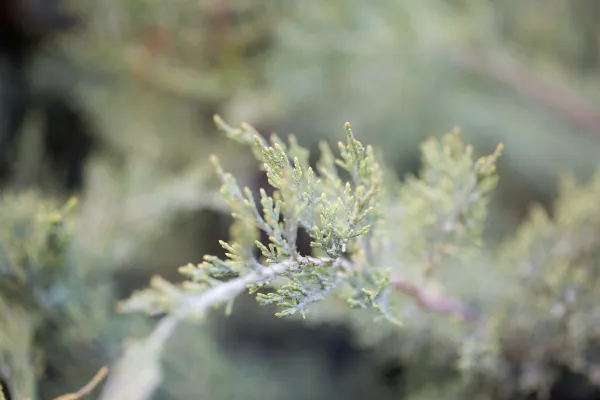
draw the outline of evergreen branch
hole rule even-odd
[[[492,155],[473,160],[471,147],[463,144],[458,131],[446,135],[439,141],[432,139],[423,146],[424,167],[419,178],[413,177],[404,182],[396,196],[383,201],[382,196],[395,191],[385,190],[385,175],[370,146],[363,146],[354,136],[349,124],[345,124],[346,142],[338,144],[340,157],[336,158],[327,145],[321,145],[321,157],[314,171],[308,164],[308,151],[301,148],[292,137],[289,146],[275,136],[269,142],[247,124],[235,129],[216,116],[215,123],[230,138],[252,147],[255,157],[267,174],[269,183],[275,190],[271,197],[261,188],[261,212],[249,188],[240,188],[232,175],[225,172],[216,158],[211,159],[222,182],[221,192],[239,226],[230,242],[219,242],[226,252],[224,259],[208,254],[200,265],[189,264],[179,269],[188,279],[179,286],[154,276],[148,289],[137,292],[119,306],[122,312],[145,311],[154,314],[166,314],[149,337],[128,350],[121,362],[114,382],[109,382],[106,398],[146,399],[161,380],[159,357],[166,342],[180,321],[203,317],[211,307],[230,303],[245,290],[254,293],[276,278],[283,278],[283,284],[268,293],[257,293],[256,300],[263,305],[279,306],[278,318],[300,313],[304,318],[311,304],[326,299],[342,286],[351,289],[346,303],[353,308],[372,309],[392,323],[399,324],[392,309],[392,294],[396,292],[405,294],[423,309],[455,317],[467,323],[473,319],[465,306],[452,299],[437,297],[380,267],[395,260],[386,260],[381,252],[367,263],[364,259],[364,247],[375,246],[382,249],[388,235],[383,223],[389,205],[401,203],[406,213],[400,222],[403,232],[401,246],[418,256],[410,264],[418,266],[421,254],[429,248],[429,240],[437,238],[439,258],[456,253],[447,249],[461,246],[466,251],[479,240],[486,212],[487,196],[497,181],[494,164],[501,151],[501,145]],[[321,251],[322,257],[300,255],[296,246],[296,230],[301,223],[311,237],[311,246]],[[259,229],[269,236],[269,243],[258,242],[256,234]],[[264,260],[261,264],[252,252],[253,247],[259,250]],[[350,174],[350,180],[344,183],[339,169]]]
[[[178,305],[174,312],[161,320],[148,338],[154,345],[162,346],[170,337],[178,323],[192,316],[202,316],[211,308],[219,304],[225,303],[233,299],[252,286],[266,282],[308,264],[319,267],[330,266],[348,271],[356,269],[356,265],[343,258],[333,259],[322,257],[300,257],[296,260],[291,260],[275,264],[268,267],[260,265],[257,271],[244,276],[238,277],[210,288],[199,294],[187,294],[179,300]],[[433,297],[417,286],[398,276],[391,279],[393,289],[410,297],[423,308],[430,311],[453,316],[463,321],[468,322],[472,321],[472,316],[465,306],[453,299],[441,297]]]
[[[251,285],[255,285],[283,274],[289,269],[297,267],[300,263],[294,262],[284,262],[268,267],[263,267],[260,271],[236,278],[213,287],[198,295],[188,295],[182,303],[182,307],[178,313],[169,315],[162,318],[152,332],[146,339],[135,344],[127,351],[117,365],[113,379],[109,378],[100,400],[110,400],[124,398],[132,400],[145,400],[149,398],[161,379],[158,359],[166,342],[171,336],[179,323],[191,315],[201,315],[217,304],[233,299],[244,291]],[[310,258],[313,263],[323,265],[324,260]]]
[[[289,269],[297,267],[299,263],[290,261],[286,261],[267,267],[263,267],[257,272],[236,278],[216,286],[200,294],[196,295],[185,296],[181,304],[181,309],[176,313],[185,317],[191,314],[202,314],[207,310],[216,304],[230,300],[240,294],[251,285],[256,285],[274,278],[285,273]]]
[[[221,193],[231,208],[233,217],[244,226],[245,234],[230,243],[220,242],[226,253],[226,259],[208,255],[200,265],[187,265],[179,270],[190,279],[181,285],[174,285],[158,277],[153,278],[150,288],[139,292],[121,304],[121,312],[140,311],[169,314],[179,319],[201,315],[211,306],[231,300],[246,289],[253,293],[277,276],[289,281],[273,293],[256,295],[262,305],[274,304],[282,309],[276,316],[283,317],[300,312],[304,317],[309,305],[324,299],[344,283],[351,287],[352,295],[346,300],[352,308],[371,308],[393,322],[397,322],[390,308],[390,294],[395,291],[405,293],[424,309],[454,316],[464,321],[471,320],[470,313],[459,303],[451,299],[435,298],[403,279],[391,277],[389,271],[376,267],[387,261],[373,260],[367,266],[360,262],[359,250],[366,240],[381,242],[383,232],[376,236],[367,236],[385,215],[381,197],[384,180],[383,172],[370,146],[364,147],[354,136],[349,123],[345,125],[346,143],[338,143],[341,157],[336,159],[328,147],[322,144],[318,172],[308,167],[308,153],[291,138],[289,147],[277,137],[272,137],[272,147],[251,127],[243,124],[240,128],[233,128],[215,115],[215,124],[230,138],[253,147],[254,154],[265,170],[275,191],[271,197],[261,187],[262,216],[249,188],[241,189],[232,175],[224,172],[216,158],[212,160],[222,181]],[[420,177],[411,177],[402,186],[397,200],[410,212],[400,220],[404,233],[403,243],[397,243],[418,256],[411,263],[418,262],[423,253],[436,255],[437,265],[446,256],[452,256],[460,246],[465,252],[479,240],[486,212],[487,195],[497,184],[495,163],[502,150],[500,145],[492,155],[473,160],[471,147],[463,144],[459,132],[455,130],[438,141],[431,139],[422,146],[424,166]],[[305,257],[298,254],[295,244],[299,218],[315,222],[307,230],[312,240],[311,246],[320,249],[327,255],[323,258]],[[258,242],[249,229],[261,229],[270,237],[268,245]],[[259,264],[250,250],[254,244],[265,259],[265,265]],[[344,184],[337,171],[338,167],[350,173],[351,181]],[[361,265],[354,265],[345,258],[350,258]],[[436,245],[431,250],[431,239]],[[225,283],[222,278],[233,278]]]

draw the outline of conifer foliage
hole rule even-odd
[[[164,344],[180,320],[201,318],[213,306],[224,305],[229,311],[236,297],[244,291],[255,293],[259,304],[279,306],[278,316],[306,315],[313,303],[342,295],[350,307],[372,309],[378,317],[402,326],[397,308],[402,306],[402,298],[408,298],[428,312],[445,314],[463,321],[470,321],[475,317],[459,300],[448,298],[437,290],[432,290],[401,275],[402,269],[389,263],[398,249],[405,250],[397,265],[412,263],[419,266],[418,282],[434,281],[435,270],[447,259],[468,254],[469,249],[477,246],[482,233],[489,194],[497,182],[495,163],[501,152],[501,145],[491,155],[474,160],[472,148],[464,144],[457,130],[443,136],[441,140],[431,139],[422,146],[423,168],[419,177],[410,177],[403,183],[381,165],[372,146],[365,146],[357,140],[349,124],[345,125],[346,141],[338,143],[339,156],[324,142],[320,144],[321,156],[314,168],[309,163],[309,152],[298,144],[294,136],[286,143],[274,134],[269,141],[246,123],[235,129],[216,116],[215,121],[220,130],[234,140],[250,147],[274,190],[270,197],[262,187],[258,202],[249,188],[240,188],[233,176],[225,172],[217,159],[213,157],[212,161],[222,182],[221,193],[229,205],[235,220],[230,242],[220,241],[227,253],[225,260],[208,254],[200,265],[187,264],[179,270],[187,279],[181,284],[173,284],[157,276],[153,278],[149,288],[138,292],[118,306],[122,312],[146,312],[152,315],[166,314],[150,337],[132,346],[117,366],[116,379],[107,385],[105,399],[132,396],[130,381],[142,382],[135,398],[144,399],[160,381],[158,362]],[[298,229],[304,229],[312,239],[313,254],[299,254],[296,244]],[[268,234],[269,242],[264,244],[257,240],[259,229]],[[399,224],[408,228],[393,232]],[[257,291],[273,286],[273,291]]]
[[[365,146],[355,138],[349,123],[345,125],[346,141],[338,143],[340,157],[336,158],[327,143],[321,143],[321,157],[315,168],[309,165],[309,154],[291,135],[288,145],[275,135],[268,142],[248,124],[234,129],[216,116],[218,127],[234,140],[250,145],[275,191],[271,197],[261,188],[258,202],[249,188],[240,189],[234,177],[225,172],[216,158],[212,160],[222,181],[221,193],[231,208],[236,224],[233,241],[220,243],[227,252],[226,260],[209,255],[201,265],[185,265],[179,271],[189,279],[178,287],[158,277],[154,278],[150,289],[139,292],[120,306],[123,311],[143,310],[153,314],[166,312],[180,317],[201,314],[210,306],[233,301],[236,295],[247,288],[253,293],[269,284],[275,284],[276,291],[256,294],[259,304],[276,304],[281,309],[276,315],[283,317],[298,313],[305,316],[311,304],[341,292],[351,307],[372,308],[386,318],[399,323],[392,309],[394,292],[405,292],[427,308],[455,314],[467,319],[466,311],[448,300],[431,298],[381,264],[377,256],[390,239],[382,229],[388,217],[387,207],[409,207],[413,225],[419,232],[408,237],[417,255],[434,260],[453,254],[481,234],[487,196],[497,182],[494,165],[501,148],[489,156],[474,161],[471,147],[464,145],[457,130],[437,141],[433,140],[423,145],[424,165],[421,179],[410,178],[405,185],[392,181],[377,159],[371,146]],[[306,230],[311,237],[314,254],[299,254],[296,245],[298,228]],[[256,240],[258,228],[268,234],[269,244]],[[429,274],[434,261],[424,264],[423,274]],[[262,258],[256,258],[253,246],[259,249]],[[431,246],[435,247],[434,254],[428,253]]]

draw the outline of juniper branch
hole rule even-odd
[[[199,294],[187,294],[179,300],[176,312],[162,318],[148,338],[139,343],[127,352],[115,369],[114,379],[109,379],[101,399],[128,398],[139,400],[147,400],[161,379],[158,359],[166,342],[171,336],[179,323],[192,315],[203,315],[211,308],[218,304],[230,301],[252,286],[266,282],[293,270],[297,270],[304,265],[327,266],[350,271],[358,266],[341,257],[336,259],[313,257],[299,257],[296,259],[278,263],[270,266],[258,265],[258,269],[251,273],[230,280],[210,288]],[[472,318],[467,308],[454,299],[430,296],[422,289],[400,277],[391,279],[393,289],[410,297],[423,308],[427,310],[457,317],[462,321],[471,322]]]
[[[355,265],[345,258],[332,259],[324,257],[299,257],[295,260],[290,260],[267,266],[259,264],[255,272],[229,280],[206,290],[198,294],[186,294],[178,300],[173,312],[168,316],[163,318],[150,336],[157,343],[161,343],[167,340],[173,332],[176,325],[181,321],[192,316],[202,316],[210,309],[219,304],[225,303],[233,299],[252,286],[262,284],[293,270],[297,270],[304,265],[309,265],[321,267],[330,266],[348,271],[355,269]],[[402,293],[411,298],[425,310],[453,316],[465,321],[473,320],[471,314],[467,308],[458,301],[450,298],[430,295],[422,289],[401,277],[392,277],[391,281],[394,290]]]
[[[271,145],[248,125],[233,129],[215,116],[216,125],[232,139],[250,146],[276,191],[271,197],[261,188],[262,214],[249,188],[241,189],[233,176],[222,169],[215,157],[212,161],[223,183],[221,191],[239,226],[230,242],[219,242],[226,251],[224,259],[208,254],[200,265],[189,264],[179,269],[189,279],[178,286],[158,277],[153,278],[150,288],[138,292],[121,304],[121,312],[143,311],[166,314],[149,337],[132,347],[121,362],[116,380],[109,383],[105,398],[146,399],[160,380],[159,356],[165,343],[182,320],[203,317],[210,308],[222,304],[231,304],[235,298],[246,290],[252,293],[279,277],[286,281],[268,294],[258,293],[255,299],[263,305],[276,305],[282,310],[275,315],[283,317],[299,313],[304,316],[311,304],[325,299],[343,285],[351,289],[347,300],[349,307],[372,309],[392,323],[399,323],[392,308],[391,293],[403,293],[425,310],[455,317],[465,322],[473,322],[468,307],[453,299],[436,296],[381,267],[391,261],[379,256],[365,263],[366,248],[377,242],[382,250],[387,234],[381,220],[385,219],[387,203],[401,203],[409,213],[402,216],[403,242],[397,244],[419,254],[427,244],[428,238],[442,234],[444,246],[461,245],[465,248],[478,239],[485,214],[486,196],[497,182],[494,165],[501,148],[488,157],[473,161],[471,147],[463,144],[457,131],[443,137],[441,141],[431,140],[423,147],[424,167],[421,178],[414,177],[403,184],[398,198],[392,198],[394,190],[384,190],[384,173],[370,146],[364,147],[353,135],[350,125],[346,124],[346,143],[338,143],[341,158],[335,158],[327,145],[321,144],[321,158],[315,171],[308,164],[308,153],[291,138],[289,147],[277,137],[271,137]],[[322,257],[301,256],[295,247],[298,225],[304,225],[311,238],[311,246],[321,251]],[[258,241],[255,234],[260,229],[270,237],[267,244]],[[439,219],[457,224],[457,230],[438,225]],[[337,168],[349,173],[352,179],[344,184]],[[259,263],[251,248],[259,249],[265,262]],[[379,226],[384,229],[376,233],[372,230]],[[383,192],[392,196],[384,201]],[[456,200],[457,191],[465,195]]]
[[[298,263],[293,261],[286,261],[267,267],[263,267],[256,272],[230,280],[212,288],[200,294],[185,296],[182,301],[179,309],[177,315],[184,318],[192,314],[203,314],[210,308],[219,303],[228,301],[245,291],[251,285],[255,285],[270,280],[292,268],[298,267]]]
[[[203,315],[207,310],[220,303],[225,302],[234,298],[246,290],[249,286],[258,284],[269,280],[281,275],[290,269],[299,267],[300,263],[296,261],[287,261],[267,267],[263,266],[260,270],[231,280],[208,289],[200,294],[186,295],[181,302],[177,313],[170,314],[162,318],[148,337],[130,348],[119,362],[115,369],[116,373],[109,378],[100,400],[111,400],[115,398],[125,398],[137,400],[147,400],[162,378],[158,364],[158,359],[166,342],[170,338],[178,324],[191,315]],[[300,261],[311,262],[317,265],[323,265],[326,260],[316,258],[302,257]]]

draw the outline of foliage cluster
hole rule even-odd
[[[10,391],[17,398],[34,398],[37,390],[37,378],[40,372],[42,343],[39,338],[40,327],[57,321],[62,313],[68,313],[72,307],[69,296],[69,273],[65,273],[72,229],[68,216],[72,211],[75,201],[69,201],[63,208],[49,201],[40,201],[39,195],[31,192],[24,195],[8,194],[3,196],[0,212],[0,219],[3,225],[0,235],[2,261],[0,268],[2,279],[0,283],[0,366],[2,377],[10,382]]]
[[[250,188],[240,189],[233,177],[225,173],[217,160],[213,161],[223,182],[221,191],[233,211],[235,221],[231,243],[220,242],[227,253],[227,259],[207,255],[203,264],[183,266],[179,271],[189,279],[178,286],[158,277],[153,277],[150,288],[136,293],[121,305],[121,312],[145,311],[153,315],[168,313],[150,339],[153,346],[166,340],[179,319],[202,317],[212,306],[225,303],[229,309],[239,293],[249,289],[252,294],[268,285],[275,286],[276,291],[256,294],[258,302],[264,305],[275,304],[280,308],[277,316],[284,317],[298,313],[304,316],[312,303],[340,294],[351,308],[371,308],[388,320],[400,325],[396,310],[402,293],[424,308],[452,316],[468,323],[477,318],[463,304],[444,295],[442,282],[436,278],[436,270],[449,259],[463,258],[479,246],[486,214],[488,195],[498,182],[494,164],[501,151],[501,146],[491,155],[474,160],[472,148],[464,145],[457,130],[438,140],[432,139],[423,145],[423,168],[419,177],[410,177],[402,184],[377,161],[372,146],[365,147],[355,138],[350,126],[346,123],[346,143],[339,143],[340,158],[336,158],[325,143],[321,143],[321,157],[314,168],[309,165],[309,151],[300,147],[292,135],[287,145],[275,134],[269,143],[248,124],[233,129],[217,117],[216,124],[231,138],[252,147],[275,192],[270,196],[261,188],[260,212]],[[296,245],[298,229],[304,229],[312,239],[313,254],[299,254]],[[405,278],[399,265],[421,265],[416,276]],[[269,243],[262,243],[256,239],[259,228],[268,234]]]
[[[346,143],[339,143],[341,158],[336,159],[326,143],[321,143],[321,157],[315,171],[308,163],[308,151],[300,147],[292,135],[289,147],[276,136],[271,137],[271,145],[247,124],[235,130],[217,117],[216,122],[229,136],[244,143],[251,143],[271,185],[276,189],[271,197],[261,188],[261,213],[249,188],[240,189],[233,177],[223,171],[215,158],[215,164],[223,182],[221,191],[231,208],[237,224],[233,243],[220,242],[228,254],[225,260],[206,255],[203,265],[187,265],[179,271],[190,279],[177,288],[157,277],[153,281],[153,289],[136,294],[122,306],[123,311],[146,310],[153,314],[168,312],[186,315],[198,308],[203,311],[207,296],[213,301],[230,301],[228,297],[246,286],[254,293],[279,277],[288,278],[274,293],[256,295],[261,304],[275,304],[281,308],[277,316],[288,316],[300,312],[304,317],[308,306],[346,285],[347,302],[351,307],[375,309],[388,319],[393,319],[389,295],[395,290],[404,291],[426,303],[430,300],[420,293],[413,293],[414,287],[382,265],[379,255],[398,248],[389,229],[378,232],[377,227],[389,222],[387,207],[400,207],[407,230],[402,233],[407,252],[423,263],[423,276],[428,277],[444,257],[464,252],[462,248],[475,245],[482,232],[487,196],[496,184],[495,161],[499,154],[499,148],[493,155],[474,161],[471,148],[464,146],[457,131],[447,135],[439,142],[432,140],[423,146],[424,166],[420,179],[412,178],[402,185],[394,182],[391,177],[386,178],[371,146],[365,147],[354,137],[350,125],[346,124]],[[315,255],[299,254],[296,245],[298,228],[306,230],[311,237]],[[269,243],[262,243],[256,239],[256,228],[268,233]],[[259,263],[250,245],[257,246],[264,261]],[[442,311],[461,313],[448,305],[439,305]],[[342,170],[350,178],[345,183],[340,175]],[[237,278],[224,284],[222,278]],[[227,290],[219,289],[228,285],[235,288]]]

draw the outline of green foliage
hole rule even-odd
[[[500,145],[493,155],[473,161],[473,151],[470,146],[464,147],[460,138],[457,130],[445,136],[439,141],[431,139],[422,145],[422,157],[423,167],[419,176],[409,176],[399,190],[399,202],[404,208],[402,220],[392,222],[401,223],[403,232],[402,239],[394,242],[394,247],[400,249],[399,254],[413,254],[425,264],[425,269],[429,270],[442,262],[446,256],[458,255],[462,257],[470,253],[469,249],[480,245],[483,233],[484,223],[487,216],[487,197],[498,182],[495,167],[496,160],[502,149]]]
[[[12,398],[36,400],[42,392],[46,396],[58,396],[88,381],[95,371],[111,358],[121,339],[123,326],[119,326],[117,320],[112,319],[114,298],[102,275],[78,263],[81,259],[75,246],[80,214],[75,197],[64,202],[35,191],[2,193],[0,200],[0,377],[7,385]],[[53,368],[60,369],[60,378],[48,379],[45,372]]]
[[[273,134],[269,143],[248,124],[235,129],[216,117],[215,122],[227,136],[250,147],[274,190],[270,196],[264,188],[260,189],[260,209],[250,188],[241,189],[232,175],[225,172],[216,158],[211,159],[222,182],[221,192],[231,209],[235,221],[230,242],[220,241],[227,254],[225,260],[208,254],[201,265],[187,264],[179,270],[188,279],[181,284],[173,284],[158,276],[153,277],[149,288],[139,291],[118,306],[122,312],[144,311],[151,314],[167,314],[148,338],[135,344],[118,364],[118,371],[129,371],[109,382],[104,398],[108,399],[120,393],[132,393],[126,382],[132,380],[144,382],[136,396],[141,399],[156,386],[160,375],[157,356],[180,319],[202,317],[212,307],[225,303],[229,312],[236,297],[247,289],[263,305],[276,305],[280,310],[276,315],[283,318],[298,313],[304,317],[312,304],[341,296],[351,308],[371,309],[389,321],[399,325],[398,293],[402,293],[425,310],[453,315],[464,321],[472,318],[460,302],[445,298],[437,286],[421,285],[424,280],[429,282],[432,269],[460,249],[475,245],[482,232],[488,195],[497,182],[494,164],[500,153],[500,146],[492,155],[474,160],[470,146],[464,145],[457,130],[437,141],[432,139],[423,146],[422,178],[409,177],[404,184],[382,168],[371,146],[365,147],[355,138],[350,125],[346,123],[346,142],[338,144],[340,157],[336,158],[326,143],[320,144],[321,156],[314,169],[309,163],[309,151],[300,147],[292,135],[287,144]],[[303,229],[310,235],[313,254],[299,254],[296,244],[298,229]],[[420,274],[402,277],[404,263],[414,263]],[[393,264],[395,244],[410,250]],[[398,223],[409,226],[406,237],[390,231]],[[268,235],[268,243],[257,241],[259,229]],[[274,286],[274,291],[264,293],[267,286]],[[425,218],[416,218],[415,213],[421,213]]]
[[[512,277],[514,284],[506,294],[502,306],[489,313],[490,327],[484,337],[497,350],[488,355],[496,358],[495,364],[518,365],[526,371],[517,382],[519,390],[537,390],[547,391],[555,378],[556,370],[553,366],[559,365],[586,376],[594,386],[600,384],[600,363],[597,358],[600,336],[598,331],[600,310],[598,300],[598,262],[600,258],[600,216],[598,212],[600,197],[600,172],[586,185],[577,184],[571,176],[563,178],[560,185],[560,196],[554,207],[552,217],[541,207],[533,208],[529,218],[512,239],[505,243],[499,253],[497,267]],[[504,356],[498,353],[499,348],[504,350]]]
[[[270,197],[264,189],[260,190],[262,214],[249,188],[240,189],[234,177],[224,172],[217,160],[212,159],[223,184],[221,190],[243,232],[236,243],[220,242],[227,253],[227,258],[223,260],[214,256],[205,256],[205,262],[197,266],[188,265],[179,269],[189,280],[180,285],[171,284],[158,277],[154,277],[151,288],[137,293],[129,300],[121,304],[121,311],[167,312],[181,317],[202,312],[216,303],[229,302],[247,286],[252,294],[279,279],[275,292],[257,294],[259,304],[276,304],[281,310],[277,315],[282,317],[299,313],[304,316],[312,303],[325,299],[335,292],[345,292],[348,305],[357,308],[372,308],[391,321],[398,322],[391,309],[391,294],[396,290],[404,292],[427,307],[451,313],[446,305],[436,305],[415,287],[390,273],[390,269],[381,264],[374,250],[388,243],[388,235],[376,235],[373,229],[387,217],[386,208],[401,206],[407,215],[408,242],[424,259],[432,259],[432,253],[444,255],[468,239],[472,240],[481,234],[487,196],[496,183],[494,164],[500,149],[490,156],[474,161],[471,148],[463,144],[457,131],[447,135],[440,141],[430,141],[423,146],[424,166],[421,179],[409,178],[404,185],[396,184],[399,194],[396,199],[388,195],[384,205],[382,201],[384,173],[370,146],[365,147],[355,138],[350,126],[346,123],[346,144],[339,143],[340,158],[335,158],[326,143],[321,143],[321,157],[315,170],[308,163],[308,152],[299,146],[293,136],[288,146],[276,136],[272,136],[270,144],[248,125],[233,129],[217,117],[216,124],[230,137],[242,143],[253,144],[255,156],[263,168],[274,191]],[[310,235],[316,255],[299,254],[295,244],[299,227]],[[268,235],[269,243],[254,242],[264,261],[256,260],[250,243],[255,236],[251,229],[260,229]],[[349,179],[344,182],[342,171]]]
[[[22,194],[4,194],[0,203],[0,219],[2,226],[0,233],[0,274],[2,278],[0,284],[0,374],[10,381],[10,392],[17,398],[35,398],[42,354],[40,344],[35,337],[44,319],[49,318],[59,309],[66,307],[69,291],[64,269],[72,232],[72,225],[68,218],[76,203],[72,198],[65,206],[60,206],[53,201],[42,200],[37,193],[30,192]]]
[[[39,358],[35,356],[39,354],[39,349],[34,346],[34,334],[40,318],[17,305],[8,303],[0,297],[0,369],[0,374],[10,382],[10,391],[19,398],[31,398],[36,391],[36,384],[39,371]]]

